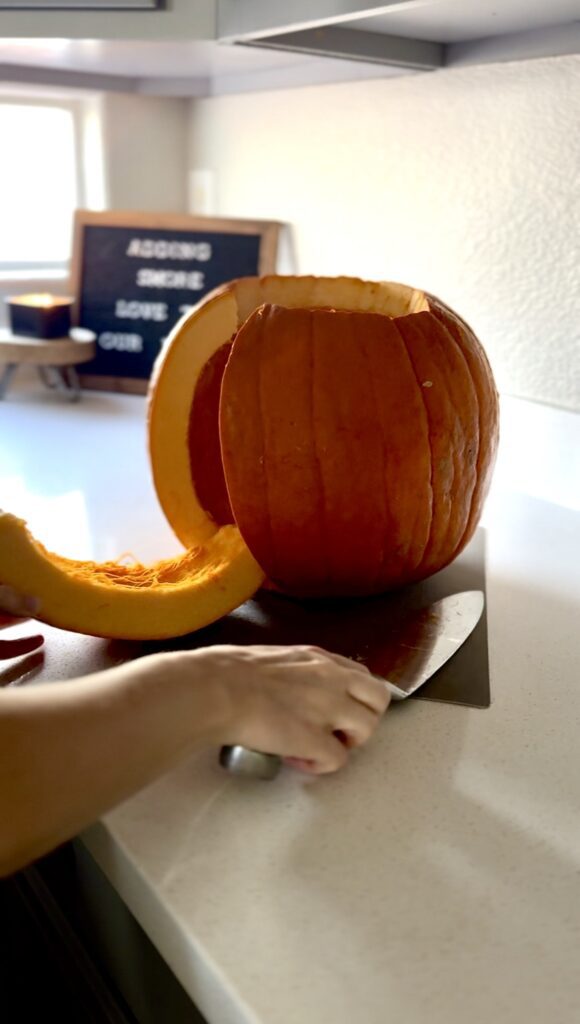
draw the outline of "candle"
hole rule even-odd
[[[47,293],[45,294],[31,294],[13,297],[9,301],[12,303],[45,308],[66,304],[70,304],[70,299],[60,296],[55,296]]]
[[[72,298],[44,293],[31,293],[8,298],[7,302],[10,313],[11,329],[14,334],[36,338],[48,339],[61,338],[69,335],[71,324],[71,307],[74,300]]]

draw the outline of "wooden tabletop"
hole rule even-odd
[[[89,330],[74,329],[70,336],[53,339],[43,339],[13,334],[8,328],[0,328],[0,363],[44,365],[49,366],[63,366],[83,363],[93,359],[96,353],[95,334]]]

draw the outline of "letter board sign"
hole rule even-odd
[[[208,293],[219,285],[234,278],[275,272],[279,224],[270,222],[138,213],[76,211],[71,286],[75,301],[74,323],[94,331],[97,337],[97,357],[83,367],[81,382],[85,387],[145,393],[154,363],[164,339],[179,319]]]

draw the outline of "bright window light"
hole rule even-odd
[[[2,158],[0,162],[0,267],[9,268],[64,265],[70,257],[73,212],[78,204],[78,195],[74,117],[70,110],[46,105],[0,103],[0,138],[2,142]]]

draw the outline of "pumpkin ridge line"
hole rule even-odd
[[[479,475],[478,470],[481,445],[481,435],[482,413],[477,385],[462,347],[458,342],[453,332],[441,318],[436,317],[439,324],[451,339],[454,346],[466,367],[468,375],[472,383],[477,405],[477,422],[478,426],[477,439],[477,451],[474,465],[473,482],[469,499],[469,506],[464,527],[453,549],[449,562],[453,561],[464,545],[465,541],[468,537],[472,516],[474,500],[478,485]]]
[[[361,347],[367,371],[367,375],[370,381],[370,390],[375,412],[375,417],[381,437],[382,480],[386,480],[386,447],[387,443],[379,411],[379,404],[376,389],[375,377],[372,371],[372,360],[368,349],[367,340],[363,334]],[[382,577],[385,562],[386,548],[385,540],[390,518],[388,509],[386,488],[381,486],[380,491],[383,496],[382,508],[383,514],[383,524],[381,549],[373,584]]]
[[[435,341],[438,352],[442,357],[445,372],[453,373],[453,367],[448,359],[444,346],[436,334],[430,335],[423,330],[421,312],[415,318],[415,327],[430,347]],[[456,479],[461,482],[462,478],[460,462],[457,455],[455,443],[451,443],[452,463],[452,477],[450,483],[450,494],[454,494],[454,486]],[[451,531],[453,516],[452,502],[450,501],[447,521],[444,533],[440,540],[440,547],[445,551],[447,540]],[[441,372],[441,382],[450,406],[455,410],[456,406],[451,390],[448,385],[446,373]],[[462,427],[462,434],[465,442],[465,433]],[[471,507],[471,495],[470,497],[470,509]],[[465,533],[465,527],[461,534]],[[442,323],[441,327],[446,328]]]
[[[321,529],[319,530],[320,542],[320,549],[323,554],[327,577],[330,582],[333,577],[329,555],[325,540],[328,534],[327,506],[321,462],[317,446],[316,419],[314,413],[315,391],[315,352],[314,319],[311,311],[308,320],[308,348],[310,355],[309,363],[310,391],[310,418],[312,433],[312,444],[313,458],[318,486]]]
[[[472,534],[472,524],[475,507],[480,494],[485,487],[485,479],[490,470],[488,465],[487,473],[483,473],[482,441],[485,431],[484,407],[485,399],[485,386],[481,384],[479,375],[473,373],[471,365],[465,354],[464,347],[469,349],[477,363],[484,366],[489,379],[492,374],[490,364],[484,349],[480,347],[474,348],[470,342],[475,336],[472,330],[464,320],[452,311],[447,309],[435,296],[429,295],[427,300],[434,305],[433,314],[449,333],[466,362],[473,384],[477,403],[478,423],[477,452],[475,462],[475,479],[466,526],[453,553],[453,560],[460,553]],[[465,343],[459,341],[457,335],[462,338],[462,332],[462,328],[466,338]]]
[[[274,558],[275,547],[271,513],[271,499],[268,480],[268,474],[266,468],[267,447],[266,442],[267,435],[266,430],[266,423],[264,415],[263,390],[263,363],[262,354],[265,335],[263,318],[260,324],[260,343],[258,357],[258,385],[257,389],[258,415],[261,427],[262,447],[262,460],[260,464],[263,483],[263,487],[266,509],[266,516],[269,546],[272,560]]]
[[[413,360],[405,338],[399,328],[397,322],[397,318],[393,318],[392,323],[401,341],[403,349],[407,357],[411,369],[416,381],[425,415],[425,421],[429,443],[430,477],[429,483],[430,503],[430,523],[428,536],[416,566],[414,568],[414,572],[418,572],[424,563],[432,536],[433,523],[434,517],[434,497],[433,478],[434,472],[431,439],[431,427],[429,414],[422,388],[420,384]],[[413,528],[412,533],[414,534],[417,523],[421,516],[422,510],[418,508],[413,523]]]

